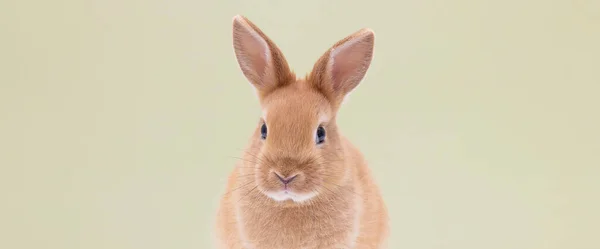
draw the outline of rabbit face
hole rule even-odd
[[[341,148],[339,142],[339,137],[330,105],[325,96],[314,90],[305,86],[306,81],[299,81],[294,84],[271,93],[263,102],[263,114],[254,133],[256,156],[254,173],[258,188],[262,193],[276,201],[291,201],[301,203],[309,200],[336,184],[339,180],[337,176],[344,176],[339,171],[344,171],[340,164]]]

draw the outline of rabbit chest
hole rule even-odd
[[[241,203],[236,211],[238,229],[240,237],[248,248],[256,248],[265,249],[274,248],[289,249],[330,248],[340,249],[345,248],[351,248],[358,234],[360,210],[357,198],[350,196],[346,198],[337,198],[333,200],[323,201],[306,206],[292,207],[270,206],[265,207],[266,200],[258,198],[253,201]]]

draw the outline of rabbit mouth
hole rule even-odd
[[[279,202],[291,200],[297,203],[301,203],[309,200],[313,198],[317,195],[317,193],[313,191],[305,194],[301,194],[294,191],[288,188],[278,191],[273,191],[265,192],[265,196],[266,195],[272,199]]]

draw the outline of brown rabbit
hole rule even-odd
[[[216,231],[220,248],[273,249],[330,248],[334,249],[349,248],[382,249],[388,234],[388,214],[378,188],[370,174],[369,169],[359,150],[339,133],[336,123],[336,114],[345,96],[361,82],[372,60],[375,33],[369,29],[363,29],[339,41],[317,61],[311,73],[303,78],[296,78],[278,47],[258,28],[244,16],[235,16],[233,20],[233,41],[236,57],[242,72],[257,92],[262,110],[262,114],[241,161],[235,168],[229,177],[226,191],[221,200],[217,216]]]

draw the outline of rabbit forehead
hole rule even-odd
[[[280,89],[272,93],[264,103],[265,119],[268,129],[267,147],[271,150],[277,150],[277,154],[292,152],[297,153],[301,151],[311,151],[314,146],[314,135],[320,122],[326,122],[330,117],[330,106],[324,97],[317,92],[296,88]]]
[[[325,97],[317,92],[310,89],[300,88],[293,88],[291,87],[278,90],[270,94],[265,100],[262,105],[262,118],[268,123],[290,123],[294,124],[309,123],[314,124],[328,122],[332,115],[331,110],[331,106]]]

